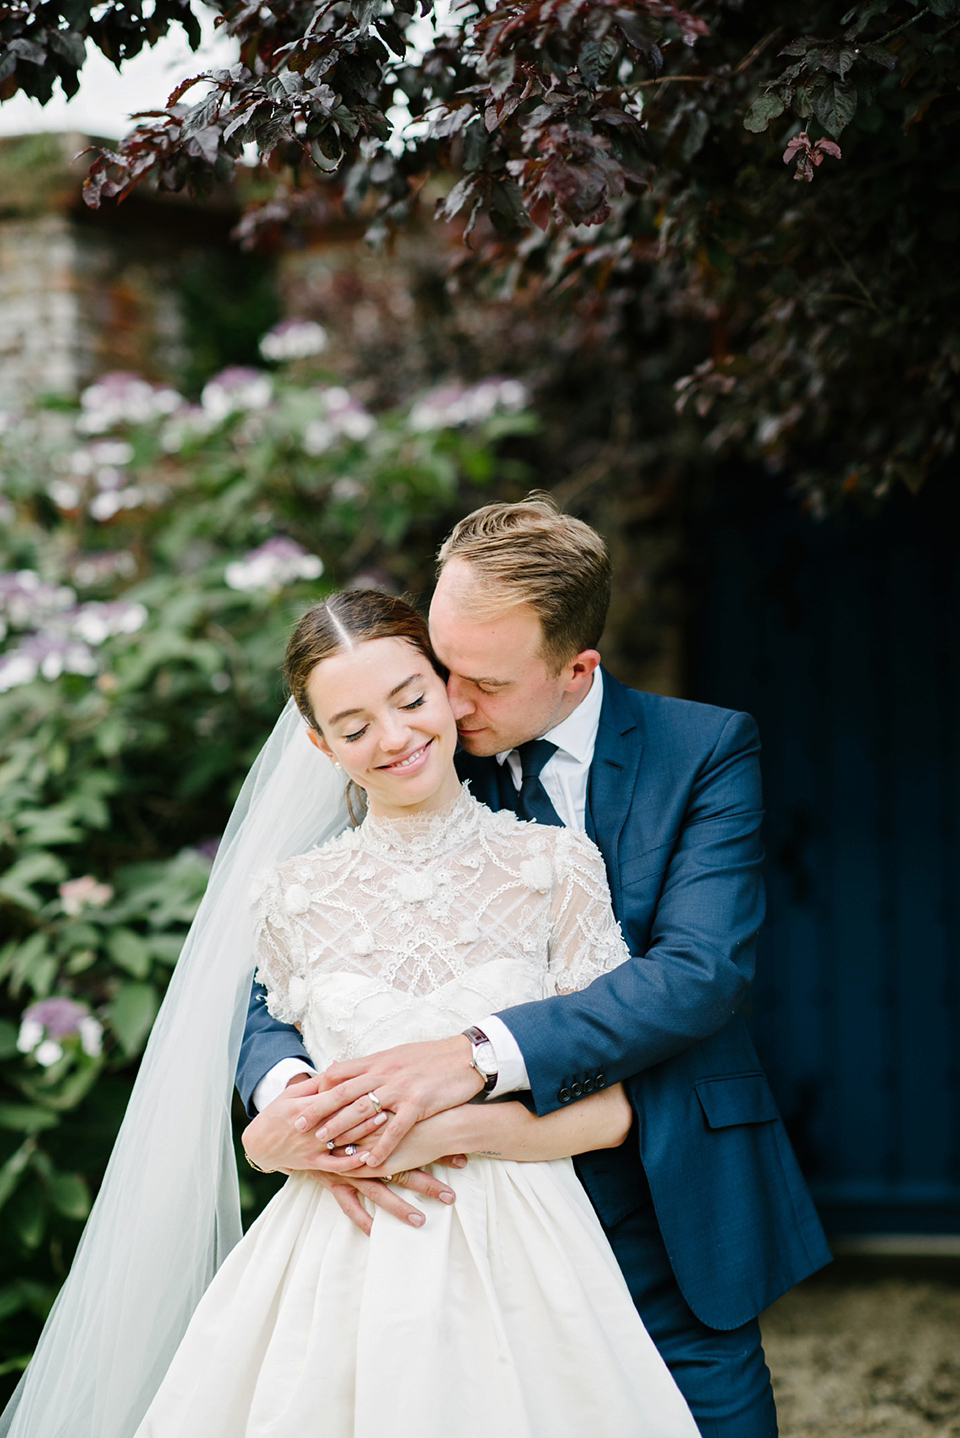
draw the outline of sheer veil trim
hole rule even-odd
[[[238,1186],[231,1128],[232,1091],[254,967],[250,895],[252,876],[341,832],[348,824],[342,774],[306,740],[304,723],[290,700],[244,783],[219,849],[206,893],[189,933],[148,1044],[108,1168],[69,1275],[52,1310],[31,1363],[0,1420],[0,1438],[130,1438],[153,1397],[205,1288],[241,1233]]]

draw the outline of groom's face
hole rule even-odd
[[[558,673],[542,656],[542,626],[534,609],[528,604],[477,615],[477,593],[464,560],[453,559],[446,565],[439,578],[430,611],[430,635],[436,654],[449,671],[448,694],[463,748],[473,755],[490,756],[544,734],[574,709],[589,690],[598,656],[593,651],[573,657]]]

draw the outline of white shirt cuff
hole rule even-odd
[[[487,1036],[493,1047],[498,1066],[498,1077],[496,1085],[487,1097],[492,1098],[530,1088],[525,1060],[515,1037],[503,1021],[495,1016],[489,1016],[477,1025]]]
[[[282,1060],[266,1073],[253,1091],[251,1102],[256,1111],[260,1112],[282,1093],[291,1079],[299,1075],[315,1075],[316,1071],[305,1061],[289,1057]]]

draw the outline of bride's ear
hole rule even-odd
[[[310,726],[306,731],[309,741],[332,761],[336,763],[336,757],[318,730]]]

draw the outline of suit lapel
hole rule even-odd
[[[603,674],[604,694],[594,753],[589,775],[586,820],[587,833],[603,853],[616,911],[620,905],[620,883],[618,853],[620,836],[633,802],[643,751],[636,715],[629,699],[630,691],[604,669]]]
[[[631,700],[637,696],[604,669],[603,674],[604,692],[595,748],[589,776],[585,819],[588,836],[596,843],[604,857],[615,905],[619,909],[620,890],[618,852],[620,836],[633,802],[643,750],[638,718]],[[473,756],[459,748],[456,755],[456,767],[461,780],[469,780],[472,794],[494,811],[515,805],[505,805],[500,782],[500,767],[494,758]]]

